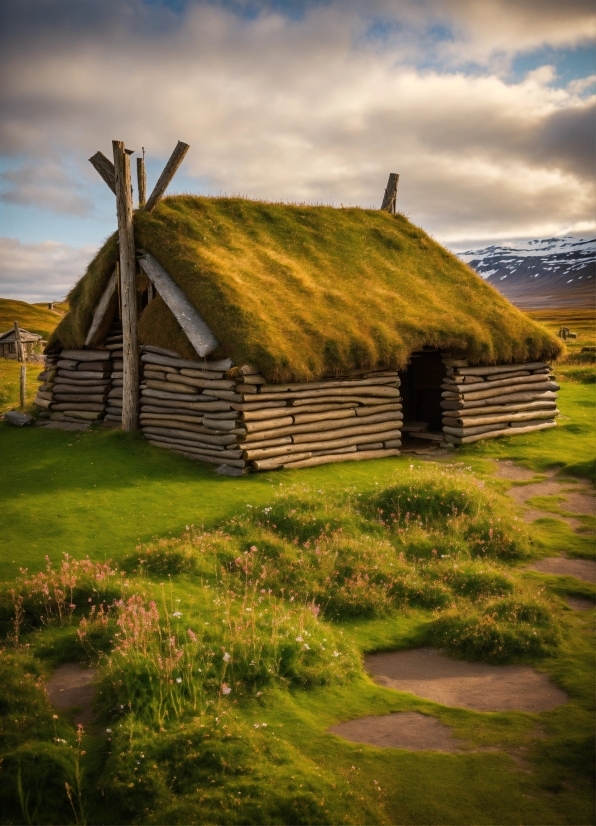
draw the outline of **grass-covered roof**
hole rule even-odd
[[[135,212],[136,245],[152,253],[194,304],[222,345],[220,350],[237,364],[253,363],[271,380],[309,380],[349,368],[404,367],[411,352],[428,345],[464,352],[473,364],[557,358],[562,348],[557,339],[514,307],[468,267],[404,217],[373,210],[272,204],[241,199],[174,196],[164,199],[153,213]],[[115,235],[107,241],[69,296],[71,311],[58,328],[48,348],[82,346],[94,309],[118,256]],[[159,297],[144,310],[139,327],[140,341],[176,350],[186,357],[196,357],[179,325]]]

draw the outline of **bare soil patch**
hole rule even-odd
[[[527,501],[537,496],[556,496],[562,498],[561,510],[580,515],[594,515],[596,511],[596,496],[591,486],[578,480],[559,480],[554,478],[556,470],[546,472],[548,478],[527,484],[512,486],[507,493],[517,504],[525,508],[523,516],[524,521],[531,522],[552,512],[526,505]],[[537,476],[534,472],[508,461],[499,461],[497,469],[497,476],[513,481],[526,482]],[[556,518],[561,519],[575,529],[582,527],[582,523],[574,517],[555,514]]]
[[[535,561],[526,567],[529,569],[534,570],[547,574],[566,576],[571,576],[586,582],[592,583],[596,583],[596,561],[587,559],[573,559],[561,557],[551,557]]]
[[[526,666],[516,665],[495,666],[484,663],[471,663],[450,659],[432,647],[415,650],[372,654],[365,657],[365,666],[379,685],[405,692],[446,705],[481,711],[505,711],[516,710],[534,712],[550,710],[567,702],[567,694],[552,683],[547,676]]]
[[[576,611],[584,611],[593,609],[595,607],[595,603],[591,600],[583,597],[566,596],[566,601],[570,608]]]
[[[497,462],[497,476],[512,481],[517,481],[524,482],[529,481],[537,475],[535,472],[508,460],[502,460]]]
[[[93,668],[83,668],[77,663],[66,663],[57,667],[52,676],[47,682],[45,687],[50,701],[55,708],[62,710],[74,708],[79,709],[74,718],[75,723],[87,724],[93,719],[92,706],[96,691],[93,681],[97,674],[97,670]]]
[[[451,729],[432,717],[414,712],[403,712],[380,716],[370,716],[340,723],[331,727],[328,731],[354,743],[363,743],[381,748],[397,748],[415,751],[422,750],[429,750],[445,752],[458,752],[463,750],[461,742],[452,735]]]

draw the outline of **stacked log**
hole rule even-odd
[[[104,342],[104,347],[110,354],[112,361],[111,365],[110,384],[106,408],[105,421],[120,425],[122,421],[123,370],[123,339],[122,326],[120,320],[115,320],[112,324]]]
[[[180,358],[176,353],[147,345],[141,355],[142,371],[140,424],[145,437],[156,446],[167,448],[192,458],[234,469],[239,473],[288,467],[304,467],[332,462],[400,455],[402,415],[398,376],[394,370],[306,383],[268,386],[264,377],[250,367],[230,369],[231,361],[188,361]]]
[[[152,445],[172,450],[185,456],[212,464],[224,465],[242,472],[246,466],[236,440],[245,433],[234,425],[235,414],[230,403],[236,397],[234,381],[224,378],[231,365],[230,359],[218,361],[192,361],[183,359],[175,352],[148,345],[142,348],[141,361],[142,372],[140,420],[141,431]]]
[[[44,357],[44,370],[38,375],[37,379],[40,384],[34,402],[37,406],[49,411],[53,400],[53,390],[56,379],[58,355],[52,355]]]
[[[447,374],[442,385],[443,432],[445,441],[454,444],[466,444],[488,438],[513,435],[556,427],[558,385],[555,381],[548,365],[543,362],[488,366],[469,366],[466,361],[443,358]]]
[[[88,350],[63,350],[59,355],[47,357],[45,369],[38,378],[42,382],[35,399],[35,403],[51,411],[51,419],[74,421],[95,421],[103,418],[110,384],[111,361],[109,352],[102,349]]]
[[[245,460],[253,470],[308,467],[327,463],[397,456],[401,445],[401,427],[403,416],[397,371],[354,372],[350,375],[326,379],[316,382],[268,385],[263,376],[249,367],[242,367],[236,377],[236,392],[240,399],[231,405],[237,413],[239,426],[247,433],[239,442]]]

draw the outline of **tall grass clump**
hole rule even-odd
[[[534,596],[520,591],[514,574],[508,566],[510,561],[528,555],[531,541],[525,524],[511,516],[505,503],[461,468],[412,467],[384,489],[358,493],[327,494],[301,486],[282,492],[267,507],[251,508],[211,531],[188,529],[182,537],[160,541],[138,551],[135,564],[149,575],[174,564],[191,576],[215,580],[221,570],[237,588],[260,590],[288,603],[309,607],[327,620],[336,622],[358,617],[384,617],[398,610],[414,608],[436,612],[432,623],[438,643],[469,657],[500,660],[549,651],[556,643],[556,629],[549,619],[551,609]],[[530,606],[542,606],[542,632],[528,633]],[[509,600],[522,607],[493,616],[496,606]],[[479,632],[492,624],[500,629],[496,635]]]
[[[358,660],[353,650],[337,631],[319,621],[317,606],[297,606],[276,598],[263,588],[235,588],[239,583],[225,579],[222,587],[215,592],[205,613],[210,621],[188,620],[180,610],[171,610],[164,598],[160,605],[135,594],[116,603],[116,627],[114,645],[103,666],[102,694],[107,708],[134,709],[138,717],[160,727],[168,720],[179,720],[186,716],[201,714],[216,703],[229,697],[233,700],[271,686],[309,686],[343,681],[358,670]]]

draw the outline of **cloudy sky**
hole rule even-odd
[[[379,207],[389,171],[400,172],[398,208],[454,251],[506,240],[594,233],[595,24],[592,0],[143,0],[0,0],[0,296],[34,301],[62,297],[82,272],[88,258],[116,226],[114,197],[86,160],[98,149],[111,157],[111,139],[121,139],[134,150],[146,149],[150,190],[178,138],[192,145],[170,191],[237,194],[268,199]]]

